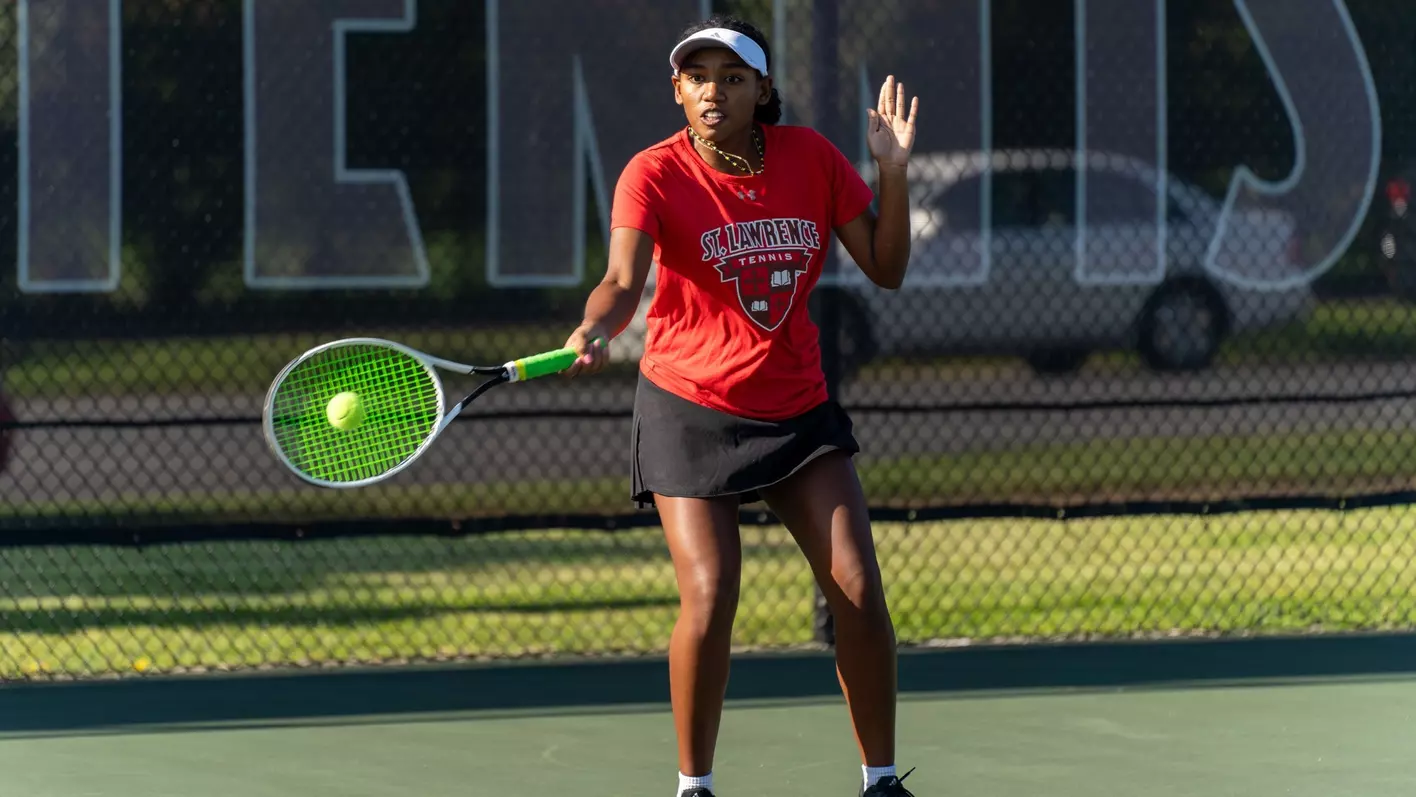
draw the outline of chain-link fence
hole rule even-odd
[[[628,423],[644,312],[615,345],[616,368],[585,383],[547,380],[489,394],[420,463],[388,485],[348,493],[303,486],[277,465],[260,436],[260,401],[278,368],[311,345],[347,335],[380,335],[453,360],[493,362],[562,345],[603,267],[608,197],[626,160],[684,124],[665,77],[674,35],[708,9],[740,13],[770,35],[788,122],[821,129],[870,176],[861,124],[884,76],[897,74],[924,105],[912,173],[915,251],[904,289],[880,291],[836,255],[808,305],[822,326],[827,371],[866,448],[859,460],[902,643],[1400,628],[1412,626],[1412,478],[1416,256],[1408,211],[1416,130],[1416,10],[1383,0],[1090,0],[1041,4],[1016,0],[454,1],[27,0],[0,15],[0,188],[0,248],[17,256],[0,274],[0,462],[0,677],[498,656],[662,651],[678,606],[672,571],[651,514],[633,513],[628,497]],[[746,514],[740,644],[775,648],[820,639],[810,574],[786,532],[752,506]]]

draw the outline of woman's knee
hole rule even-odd
[[[740,596],[740,573],[737,567],[724,567],[701,566],[691,568],[680,580],[679,586],[681,611],[681,620],[701,634],[727,633],[731,631]]]
[[[835,609],[839,612],[847,611],[870,616],[884,616],[887,611],[882,579],[878,564],[863,557],[853,557],[845,561],[832,562],[831,577],[840,606]]]
[[[713,501],[694,499],[662,499],[658,502],[675,568],[680,595],[681,621],[705,634],[730,630],[737,606],[740,588],[741,546],[737,523],[736,505],[728,500]]]

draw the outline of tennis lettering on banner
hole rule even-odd
[[[363,17],[351,20],[338,13],[352,4],[326,1],[244,0],[243,14],[245,105],[245,282],[252,288],[336,289],[421,287],[429,283],[430,269],[407,179],[401,170],[348,168],[346,39],[352,34],[397,34],[410,32],[416,23],[416,0],[366,0],[358,5]],[[333,68],[310,69],[310,52],[332,53]]]
[[[17,269],[19,290],[29,293],[103,293],[117,290],[121,273],[122,210],[121,39],[121,0],[19,0],[17,7],[18,83],[20,95],[18,125]]]
[[[632,37],[622,37],[620,2],[587,0],[545,14],[538,4],[487,0],[486,259],[487,283],[497,287],[579,285],[585,278],[590,191],[607,240],[610,190],[632,155],[684,123],[667,85],[642,78],[666,69],[664,48],[685,22],[712,6],[703,0],[645,4]],[[400,169],[349,167],[346,47],[351,36],[407,34],[418,27],[417,0],[243,0],[244,167],[243,276],[248,288],[293,290],[418,288],[428,285],[431,271],[408,178]],[[1379,103],[1367,57],[1343,0],[1235,0],[1234,5],[1283,104],[1293,138],[1294,163],[1286,176],[1265,180],[1240,163],[1214,220],[1206,220],[1198,247],[1211,274],[1248,288],[1281,289],[1312,281],[1332,268],[1354,239],[1373,199],[1382,148]],[[122,3],[118,0],[17,0],[18,103],[17,284],[26,293],[113,292],[122,281],[123,193]],[[1073,0],[1077,25],[1056,35],[1073,38],[1078,58],[1075,211],[1066,239],[1072,243],[1070,280],[1081,284],[1158,282],[1168,272],[1173,229],[1166,126],[1166,0]],[[950,108],[950,132],[916,146],[918,155],[959,155],[974,164],[944,222],[959,239],[958,256],[939,270],[911,275],[910,285],[983,285],[1005,244],[992,216],[994,168],[989,4],[896,0],[902,35],[920,40],[946,32],[961,47],[898,47],[887,69],[917,75],[925,103]],[[1101,150],[1145,168],[1144,191],[1122,205],[1107,187]],[[1102,229],[1113,214],[1154,219],[1149,230],[1128,222],[1129,243],[1119,251]],[[807,75],[804,42],[779,54],[782,75]],[[777,41],[807,34],[776,0]],[[845,58],[867,86],[871,65],[864,54]],[[810,81],[786,79],[788,104]],[[823,275],[823,283],[858,277],[845,272]],[[545,58],[515,58],[530,51],[560,54]],[[516,105],[524,96],[536,98],[534,109]]]
[[[610,196],[621,172],[637,152],[683,125],[682,109],[674,104],[668,78],[667,51],[686,22],[711,11],[708,0],[662,0],[634,5],[634,35],[624,35],[625,4],[619,0],[587,0],[556,4],[552,14],[542,2],[487,0],[487,226],[486,269],[488,284],[501,287],[579,286],[585,278],[589,191],[594,191],[599,233],[608,241]],[[527,97],[535,97],[534,109],[525,107]]]

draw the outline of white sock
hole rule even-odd
[[[711,771],[705,775],[700,777],[693,777],[687,776],[680,772],[678,776],[678,791],[675,793],[675,797],[679,797],[684,791],[694,788],[706,788],[711,790],[713,777]]]
[[[894,764],[883,767],[876,767],[862,766],[864,781],[864,787],[867,788],[877,783],[881,778],[896,776],[896,768]]]

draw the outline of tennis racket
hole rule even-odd
[[[330,342],[309,350],[283,368],[271,384],[263,409],[264,435],[277,458],[301,479],[324,488],[355,488],[386,480],[410,466],[469,404],[498,385],[521,382],[561,372],[574,363],[578,352],[567,347],[493,366],[468,365],[438,358],[395,342],[374,338],[351,338]],[[483,375],[489,377],[463,399],[448,409],[440,370],[465,375]]]

